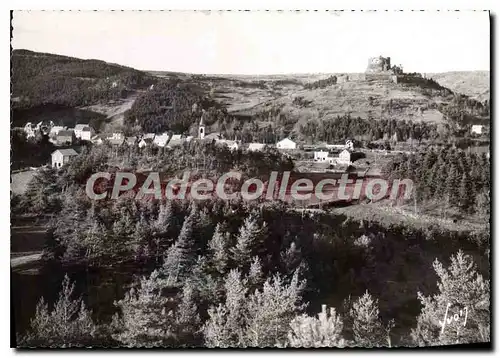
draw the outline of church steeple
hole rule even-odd
[[[204,122],[205,110],[202,110],[202,113],[199,125],[198,135],[199,133],[199,139],[203,139],[205,135],[205,127]]]

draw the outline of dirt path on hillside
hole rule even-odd
[[[111,103],[88,106],[83,108],[89,110],[106,115],[107,119],[102,128],[102,132],[112,132],[116,130],[120,130],[123,126],[124,120],[124,116],[125,112],[131,108],[138,96],[144,92],[143,90],[137,90],[129,95],[127,98]]]

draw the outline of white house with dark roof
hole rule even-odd
[[[92,135],[93,137],[94,132],[93,128],[89,126],[86,127],[82,129],[82,130],[80,139],[84,141],[91,141]]]
[[[314,161],[319,163],[328,162],[329,160],[329,152],[320,150],[321,151],[315,151],[314,154]]]
[[[340,151],[337,161],[338,164],[346,165],[350,165],[352,161],[351,160],[351,151],[347,149],[344,149],[341,153]]]
[[[57,168],[59,168],[66,164],[74,157],[78,155],[78,154],[74,149],[70,148],[71,149],[59,149],[55,151],[51,154],[52,163],[52,167]]]
[[[79,139],[81,138],[81,134],[83,129],[89,125],[86,124],[76,124],[74,128],[75,137]]]
[[[77,124],[74,129],[75,137],[82,140],[87,141],[91,141],[93,136],[95,132],[92,127],[91,127],[87,124]]]
[[[296,149],[296,143],[290,139],[289,138],[285,138],[277,143],[276,146],[278,149],[291,150]]]

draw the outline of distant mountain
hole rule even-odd
[[[455,92],[462,93],[480,101],[489,100],[490,96],[490,71],[463,71],[461,72],[455,72],[433,73],[427,74],[428,77],[431,77],[443,86],[449,88]]]
[[[129,92],[140,88],[144,88],[156,82],[155,77],[138,70],[98,60],[86,60],[64,56],[23,50],[13,50],[11,58],[12,107],[16,109],[27,109],[49,104],[70,107],[86,106],[120,99],[127,96]]]

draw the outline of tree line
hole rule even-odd
[[[441,134],[437,129],[437,125],[423,122],[417,122],[402,120],[389,119],[371,120],[358,117],[352,117],[349,115],[344,115],[321,120],[312,120],[300,126],[300,134],[309,142],[314,143],[323,141],[331,143],[344,140],[350,138],[366,141],[374,141],[383,139],[388,140],[407,141],[405,140],[412,139],[419,143],[424,140],[429,140],[446,137],[445,132]]]

